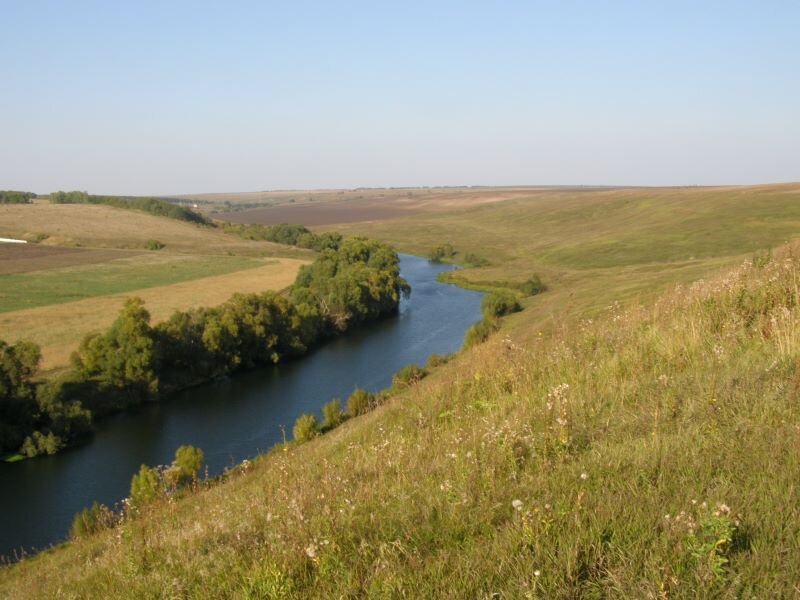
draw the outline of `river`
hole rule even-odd
[[[224,381],[187,390],[163,402],[147,405],[105,421],[87,443],[58,455],[0,465],[0,556],[12,556],[21,549],[31,552],[66,539],[73,515],[96,500],[112,507],[127,495],[131,478],[141,464],[155,465],[171,463],[176,447],[189,443],[203,449],[209,474],[214,476],[233,464],[270,448],[283,439],[282,425],[289,436],[296,417],[305,412],[319,413],[321,406],[336,396],[344,400],[356,386],[376,391],[390,385],[392,374],[408,363],[422,364],[431,352],[444,353],[458,350],[467,326],[480,319],[480,293],[437,282],[437,273],[454,268],[409,255],[401,255],[401,273],[412,286],[412,295],[401,302],[399,315],[368,325],[330,342],[292,362],[238,374]]]

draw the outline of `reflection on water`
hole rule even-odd
[[[10,555],[15,548],[42,548],[66,538],[73,514],[95,500],[111,506],[127,495],[132,474],[143,464],[155,465],[169,463],[177,446],[190,443],[203,449],[210,475],[272,446],[282,440],[282,425],[289,432],[298,414],[317,411],[334,396],[344,400],[356,386],[374,391],[389,386],[392,374],[409,362],[423,363],[429,354],[452,352],[459,347],[467,327],[480,318],[480,293],[436,282],[437,273],[452,267],[401,254],[401,272],[414,289],[410,298],[402,301],[399,315],[370,325],[331,342],[294,362],[247,372],[224,381],[188,390],[162,403],[152,404],[113,418],[83,446],[56,456],[0,465],[0,554]]]

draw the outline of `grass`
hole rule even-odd
[[[470,252],[489,259],[490,266],[462,270],[448,278],[468,282],[502,281],[521,282],[538,272],[551,291],[529,302],[525,316],[512,321],[530,332],[557,316],[593,315],[613,302],[651,301],[677,282],[689,282],[736,264],[757,250],[781,245],[800,234],[800,184],[720,188],[634,188],[581,191],[546,189],[533,192],[527,197],[440,212],[430,212],[368,224],[352,223],[335,226],[344,233],[369,235],[391,243],[403,251],[425,255],[435,246],[450,242],[457,250],[456,263]]]
[[[30,205],[0,205],[0,237],[10,237],[31,240],[42,239],[42,244],[60,246],[144,250],[148,240],[156,239],[165,244],[163,251],[196,254],[234,255],[260,257],[284,257],[307,258],[311,256],[309,252],[266,242],[245,241],[210,227],[192,224],[139,212],[99,205],[52,204],[42,202]]]
[[[155,322],[169,317],[173,311],[222,303],[235,292],[253,292],[285,288],[294,280],[299,266],[313,257],[312,252],[265,242],[244,240],[215,229],[133,211],[98,205],[56,205],[38,203],[31,205],[0,205],[0,235],[30,239],[41,239],[44,243],[0,249],[0,338],[12,343],[23,338],[38,343],[43,351],[42,369],[48,374],[67,366],[71,353],[86,334],[103,330],[114,320],[127,297],[142,296]],[[155,238],[166,245],[159,251],[147,252],[144,247]]]
[[[185,255],[152,253],[112,260],[104,263],[22,273],[0,275],[0,313],[38,307],[65,303],[88,298],[163,286],[190,280],[254,268],[263,265],[263,261],[254,258],[233,256],[202,256],[196,257]]]
[[[337,597],[514,598],[702,598],[797,597],[800,574],[800,500],[798,496],[800,432],[800,245],[752,258],[753,252],[797,236],[800,186],[769,186],[754,188],[569,192],[545,191],[526,199],[345,227],[394,242],[403,250],[421,253],[444,241],[487,258],[491,265],[458,273],[472,281],[522,281],[539,271],[549,291],[524,301],[527,310],[507,317],[502,328],[485,343],[464,352],[374,410],[304,444],[282,446],[233,471],[225,481],[176,501],[164,501],[106,531],[0,569],[0,597],[64,597],[323,598]]]
[[[105,330],[114,320],[128,297],[137,296],[143,299],[154,323],[167,319],[175,310],[186,310],[193,307],[218,305],[227,300],[235,292],[248,293],[283,289],[293,282],[299,268],[305,261],[294,259],[273,259],[265,261],[254,259],[236,259],[249,261],[255,266],[222,275],[204,276],[202,268],[196,271],[201,277],[187,281],[143,289],[136,286],[129,286],[122,292],[92,297],[71,302],[9,312],[0,314],[0,331],[6,332],[3,338],[11,344],[21,338],[39,344],[43,355],[41,367],[46,371],[67,366],[71,354],[85,335]],[[159,254],[149,261],[150,270],[144,269],[145,263],[132,263],[143,269],[142,273],[145,277],[158,274],[153,268],[173,264],[174,257],[164,257]],[[193,268],[201,266],[205,259],[181,256]]]
[[[227,482],[175,502],[163,502],[107,531],[0,570],[0,593],[9,597],[46,597],[56,592],[67,597],[149,597],[158,593],[199,598],[461,597],[506,598],[678,597],[695,598],[793,597],[800,567],[792,558],[800,549],[800,506],[796,483],[800,475],[797,391],[800,387],[800,261],[787,252],[765,266],[748,263],[722,277],[677,289],[649,307],[615,307],[597,320],[569,324],[524,346],[500,335],[466,353],[380,408],[308,443],[273,452],[234,472]]]

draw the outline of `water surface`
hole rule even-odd
[[[11,556],[16,549],[36,550],[66,539],[73,514],[96,500],[111,506],[127,495],[131,478],[141,465],[169,464],[178,445],[191,444],[203,449],[210,476],[283,440],[282,426],[290,437],[295,418],[305,412],[316,412],[334,396],[344,400],[356,386],[376,391],[390,385],[392,374],[408,363],[422,364],[431,352],[444,353],[458,350],[467,327],[480,318],[480,293],[436,282],[437,273],[453,268],[408,255],[401,255],[401,273],[413,287],[411,297],[402,301],[398,315],[363,327],[331,342],[292,362],[242,373],[224,381],[188,390],[160,403],[144,406],[106,421],[87,444],[61,454],[12,464],[0,463],[0,555]]]

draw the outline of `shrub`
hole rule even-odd
[[[472,325],[466,332],[463,344],[463,348],[469,348],[485,341],[489,336],[492,333],[498,329],[498,323],[494,320],[484,318],[480,321]]]
[[[488,260],[480,256],[473,253],[467,253],[464,257],[464,262],[467,266],[474,267],[488,266],[490,263]]]
[[[32,434],[26,437],[20,449],[20,453],[29,458],[44,454],[51,455],[55,454],[65,446],[64,441],[58,436],[51,432],[45,435],[38,431],[34,431]]]
[[[434,247],[429,251],[428,256],[429,260],[435,262],[439,262],[445,258],[452,258],[457,253],[451,244],[447,243],[448,244],[439,245]]]
[[[419,381],[427,375],[426,371],[415,364],[410,364],[403,367],[393,375],[392,384],[400,387],[413,385]]]
[[[159,250],[164,248],[166,246],[158,240],[151,239],[146,241],[145,248],[149,250]]]
[[[94,502],[92,505],[75,514],[70,529],[70,538],[75,539],[93,534],[103,529],[111,528],[115,522],[115,515],[109,508],[104,505]]]
[[[431,353],[428,357],[425,365],[426,369],[431,369],[447,363],[452,358],[452,354],[443,354]]]
[[[190,445],[183,445],[176,449],[175,458],[173,464],[177,471],[178,478],[177,483],[197,480],[197,475],[203,463],[204,456],[202,450]]]
[[[323,406],[322,411],[324,419],[323,420],[323,428],[328,429],[334,428],[342,422],[344,417],[344,414],[341,408],[341,403],[339,399],[334,399]]]
[[[347,399],[347,411],[350,416],[356,416],[367,413],[372,407],[372,403],[373,399],[371,394],[365,390],[360,388],[356,388]]]
[[[481,304],[481,310],[484,317],[489,319],[506,315],[521,310],[521,307],[517,299],[512,293],[500,292],[492,292],[483,297]]]
[[[293,428],[293,436],[294,440],[301,442],[309,441],[318,435],[318,426],[316,418],[310,414],[303,414],[297,419]]]
[[[520,284],[519,288],[525,295],[532,296],[544,292],[547,288],[538,275],[534,275],[529,279],[521,284]]]
[[[137,509],[142,507],[159,497],[163,488],[163,484],[159,472],[155,469],[142,464],[138,473],[132,477],[129,498],[131,506]]]

